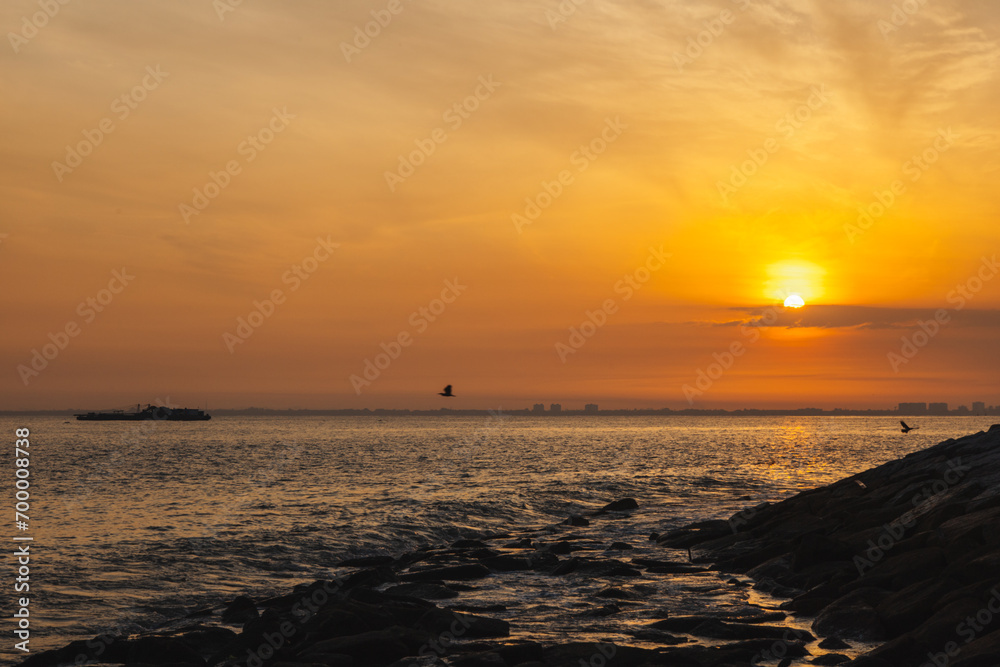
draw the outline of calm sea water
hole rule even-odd
[[[637,545],[636,555],[666,557],[647,541],[648,534],[698,519],[728,517],[739,508],[830,482],[947,439],[989,428],[991,417],[916,418],[922,429],[903,436],[894,418],[811,417],[779,418],[729,417],[374,417],[218,418],[203,423],[84,423],[56,418],[0,419],[13,449],[15,427],[31,428],[32,650],[57,647],[70,640],[148,627],[241,594],[264,595],[287,591],[293,584],[337,575],[336,563],[347,557],[400,552],[493,531],[543,527],[625,496],[636,498],[642,507],[627,520],[595,522],[587,534],[596,543],[623,540]],[[572,589],[558,578],[524,574],[515,585],[485,582],[472,598],[487,603],[506,603],[516,636],[566,640],[599,631],[601,638],[621,639],[621,618],[600,625],[576,620],[590,590]],[[689,578],[655,582],[661,594],[650,596],[652,606],[688,611],[739,602],[720,596],[717,582]],[[4,486],[8,507],[13,507],[13,472],[8,464]],[[654,612],[635,610],[630,620],[637,623]],[[7,543],[17,531],[9,524]]]

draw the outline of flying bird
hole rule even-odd
[[[454,397],[454,394],[452,392],[452,385],[448,385],[444,388],[444,392],[439,392],[439,395],[445,397]]]
[[[912,427],[908,426],[905,422],[901,420],[900,423],[902,427],[901,432],[905,434],[912,430],[918,429],[921,427],[917,426],[918,427]]]

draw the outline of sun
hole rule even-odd
[[[802,297],[797,294],[790,294],[785,300],[783,305],[787,308],[800,308],[804,306],[805,302]]]

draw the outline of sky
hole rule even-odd
[[[160,400],[187,406],[335,408],[519,408],[538,402],[580,407],[891,407],[902,401],[1000,404],[1000,280],[998,82],[1000,7],[990,1],[650,0],[347,1],[165,0],[136,2],[9,0],[0,9],[7,44],[0,46],[0,195],[0,313],[0,409],[107,408]],[[793,294],[806,303],[796,310],[782,305]],[[452,383],[455,399],[436,395]]]

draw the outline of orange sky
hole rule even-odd
[[[343,3],[206,0],[54,3],[9,0],[0,9],[7,41],[1,58],[0,269],[2,311],[0,408],[102,408],[168,397],[180,405],[304,407],[438,407],[443,384],[456,386],[448,407],[521,407],[537,401],[608,407],[889,407],[900,401],[1000,402],[1000,285],[992,259],[1000,250],[1000,136],[997,129],[1000,10],[990,1],[935,0],[911,15],[894,15],[892,2],[775,0],[613,2],[392,0]],[[792,292],[807,301],[800,311],[771,307]]]

